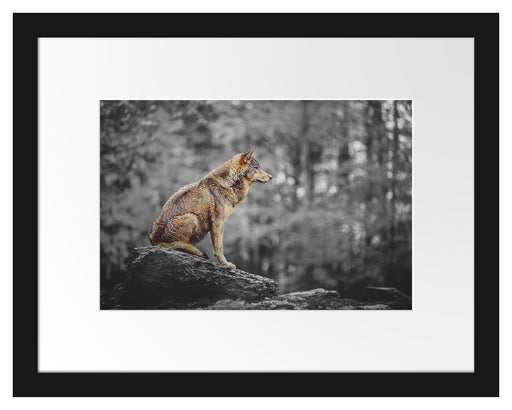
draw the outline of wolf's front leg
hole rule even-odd
[[[223,253],[223,224],[218,222],[213,222],[211,232],[210,230],[210,235],[212,242],[213,247],[215,254],[219,261],[230,269],[235,269],[236,267],[235,265],[227,261]]]

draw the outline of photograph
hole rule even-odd
[[[193,100],[123,101],[101,100],[100,105],[100,214],[100,309],[307,310],[377,310],[412,309],[412,100],[337,100],[207,101]]]

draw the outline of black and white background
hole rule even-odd
[[[180,255],[174,263],[174,291],[163,300],[154,292],[161,293],[166,280],[150,268],[138,273],[139,280],[162,278],[164,282],[152,291],[146,288],[145,302],[130,305],[124,292],[131,289],[125,282],[130,273],[127,257],[135,247],[148,247],[148,230],[168,197],[183,186],[200,178],[236,153],[252,150],[262,169],[273,175],[273,180],[266,185],[253,184],[246,199],[238,205],[225,224],[223,245],[226,256],[238,269],[275,280],[280,296],[292,293],[301,300],[292,304],[289,296],[267,303],[265,308],[328,309],[410,309],[412,289],[412,149],[413,108],[411,100],[234,100],[213,101],[197,100],[121,100],[105,100],[100,102],[101,271],[101,309],[144,308],[256,308],[264,305],[234,301],[243,295],[233,290],[223,303],[205,300],[214,292],[201,293],[201,287],[213,278],[206,265],[197,273],[196,297],[189,296],[189,303],[176,303],[176,297],[182,297],[188,282],[180,283]],[[215,260],[209,235],[197,245]]]

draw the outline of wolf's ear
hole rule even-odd
[[[242,164],[246,164],[250,162],[252,158],[252,156],[254,152],[254,150],[251,150],[244,154],[242,154],[240,161]]]

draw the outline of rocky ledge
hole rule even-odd
[[[238,270],[230,270],[221,264],[169,249],[158,247],[142,247],[133,249],[127,261],[129,277],[123,284],[119,284],[110,291],[101,293],[101,309],[195,309],[220,310],[364,310],[412,309],[410,298],[394,288],[367,287],[355,299],[344,298],[335,290],[317,289],[278,295],[278,284],[272,279]]]

